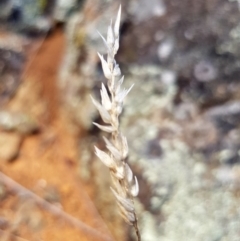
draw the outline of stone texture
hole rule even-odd
[[[11,161],[18,156],[20,148],[20,146],[22,138],[19,134],[7,132],[0,132],[0,160],[5,161]]]

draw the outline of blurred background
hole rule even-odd
[[[135,203],[139,219],[142,241],[236,241],[240,240],[240,53],[240,0],[234,0],[82,0],[0,0],[0,241],[7,241],[63,241],[88,240],[131,241],[136,240],[133,230],[122,220],[110,188],[111,182],[107,168],[95,157],[93,149],[94,144],[104,149],[101,132],[92,126],[92,121],[101,121],[90,99],[90,94],[98,100],[101,83],[106,81],[102,72],[97,53],[106,54],[105,49],[97,30],[105,36],[110,20],[116,18],[118,7],[122,4],[122,14],[120,38],[120,48],[117,58],[125,78],[124,86],[128,87],[134,83],[134,87],[126,99],[121,121],[122,129],[128,140],[130,149],[129,164],[138,178],[140,186],[140,193]]]

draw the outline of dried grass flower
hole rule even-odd
[[[103,136],[108,153],[101,150],[95,147],[95,153],[102,162],[109,168],[112,179],[113,185],[112,191],[117,201],[122,216],[129,224],[134,226],[138,241],[142,240],[141,239],[138,227],[138,223],[133,200],[138,194],[139,190],[138,182],[127,162],[128,150],[128,145],[126,137],[121,133],[119,125],[119,117],[122,112],[124,99],[132,89],[133,85],[128,89],[122,89],[121,86],[124,80],[124,76],[121,77],[121,70],[115,59],[115,56],[119,48],[119,34],[121,14],[121,6],[120,6],[114,25],[112,21],[108,27],[107,36],[107,40],[99,33],[107,49],[107,58],[98,53],[101,62],[104,75],[108,81],[107,83],[107,88],[102,83],[102,89],[100,90],[101,98],[101,103],[92,98],[92,102],[98,110],[102,119],[106,125],[101,125],[97,123],[92,123],[100,129],[111,134],[111,141],[104,137]],[[110,97],[108,94],[107,89],[109,89]]]

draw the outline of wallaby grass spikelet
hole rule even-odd
[[[101,130],[111,133],[111,141],[104,137],[103,138],[109,153],[107,153],[99,149],[95,145],[95,153],[104,164],[109,168],[113,183],[114,188],[111,189],[117,200],[118,205],[120,209],[120,212],[123,217],[129,224],[134,226],[138,241],[142,240],[141,239],[138,227],[138,223],[133,200],[138,194],[139,190],[138,182],[136,176],[133,176],[132,170],[126,162],[128,154],[128,145],[126,137],[121,133],[119,125],[119,117],[122,112],[124,99],[130,91],[133,85],[128,89],[122,89],[121,86],[124,80],[124,76],[121,77],[121,71],[119,65],[116,63],[115,56],[119,48],[119,33],[121,13],[121,6],[120,6],[114,26],[113,25],[112,20],[108,28],[107,35],[107,40],[99,33],[107,49],[107,61],[101,54],[97,53],[101,61],[103,72],[108,81],[107,85],[110,95],[110,97],[104,84],[102,84],[102,88],[100,92],[101,96],[101,104],[92,98],[93,103],[98,110],[102,119],[107,125],[101,125],[97,123],[93,123]]]

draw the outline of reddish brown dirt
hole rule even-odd
[[[98,213],[88,194],[93,195],[93,188],[83,185],[80,180],[77,173],[77,155],[76,138],[80,138],[67,129],[67,118],[63,118],[59,113],[59,105],[57,87],[57,81],[58,71],[61,61],[64,49],[64,36],[61,29],[58,29],[44,41],[38,51],[30,57],[26,69],[24,76],[24,82],[30,81],[40,86],[42,90],[41,97],[38,101],[42,101],[46,103],[46,113],[39,118],[41,129],[40,133],[30,136],[24,137],[19,156],[14,162],[7,163],[0,160],[0,168],[1,172],[31,191],[57,205],[65,212],[97,230],[110,238],[110,234]],[[87,232],[79,226],[73,225],[66,219],[55,215],[51,212],[38,207],[32,199],[20,194],[20,196],[6,188],[0,200],[0,240],[49,240],[47,241],[104,240],[91,232]],[[34,95],[34,88],[29,95]],[[4,191],[4,185],[0,185],[1,187]],[[24,96],[28,101],[28,96]]]

